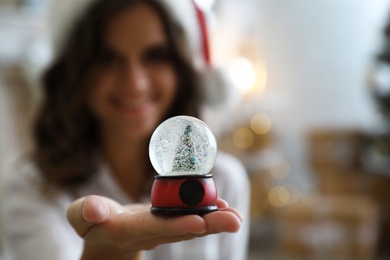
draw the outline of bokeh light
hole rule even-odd
[[[270,117],[267,115],[262,113],[258,113],[251,118],[251,123],[250,121],[251,128],[254,132],[261,135],[262,134],[266,134],[270,130],[272,125]]]
[[[255,65],[256,79],[255,85],[252,92],[263,93],[267,90],[266,89],[268,78],[268,74],[267,65],[264,59],[263,61]]]
[[[284,187],[279,186],[275,186],[277,187],[274,187],[269,191],[268,196],[269,201],[273,206],[277,207],[281,207],[285,206],[289,203],[290,197],[289,191]]]
[[[232,81],[235,86],[240,92],[244,94],[250,91],[250,90],[254,85],[256,81],[256,75],[254,67],[250,60],[244,57],[239,57],[230,65],[229,70],[229,74],[231,77]]]
[[[235,146],[241,149],[246,149],[250,147],[253,143],[254,139],[253,133],[248,129],[246,128],[240,128],[236,130],[233,135],[233,142]]]
[[[272,161],[269,166],[270,175],[276,179],[283,179],[287,177],[289,175],[290,171],[290,163],[283,159],[276,159]]]

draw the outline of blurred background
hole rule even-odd
[[[216,134],[220,148],[237,156],[247,168],[252,187],[250,259],[390,259],[390,180],[390,2],[386,0],[239,0],[198,0],[199,5],[206,11],[210,22],[211,47],[214,63],[226,66],[237,90],[235,103],[228,108],[205,110],[206,121]],[[39,99],[38,78],[39,70],[50,58],[45,20],[46,0],[0,0],[0,178],[10,161],[30,146],[29,125]]]

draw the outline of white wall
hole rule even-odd
[[[382,44],[382,30],[390,10],[390,2],[385,0],[243,0],[238,2],[233,0],[221,0],[220,3],[235,5],[246,5],[245,10],[232,8],[226,17],[230,17],[230,24],[234,24],[234,19],[247,19],[247,30],[255,33],[260,39],[260,46],[266,53],[268,68],[268,78],[267,91],[282,97],[282,108],[277,110],[265,109],[272,117],[274,129],[277,133],[280,154],[291,163],[291,173],[287,181],[302,185],[310,181],[310,170],[307,165],[307,153],[305,145],[305,136],[310,129],[319,127],[334,128],[372,128],[378,117],[374,104],[370,98],[365,83],[365,76],[375,55]],[[264,110],[263,106],[259,104],[259,110]],[[237,27],[243,26],[242,21]]]

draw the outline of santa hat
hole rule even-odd
[[[192,0],[157,0],[163,4],[176,22],[184,29],[187,40],[190,46],[190,55],[195,66],[200,72],[202,86],[204,86],[204,103],[209,106],[218,107],[224,107],[233,105],[237,100],[237,94],[233,85],[225,70],[221,68],[217,68],[212,65],[210,60],[209,39],[207,25],[207,14]],[[49,32],[52,43],[53,56],[59,55],[63,49],[67,38],[76,22],[88,8],[99,0],[52,0],[49,4]]]

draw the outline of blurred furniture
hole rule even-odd
[[[378,221],[378,208],[376,203],[369,199],[362,197],[340,196],[341,195],[331,196],[326,195],[321,197],[314,205],[308,205],[303,203],[283,208],[278,216],[279,218],[279,230],[280,246],[283,256],[287,259],[320,259],[353,260],[351,259],[368,260],[375,259],[377,241]]]
[[[358,210],[370,211],[377,205],[378,209],[378,250],[377,255],[384,254],[389,254],[388,244],[390,243],[390,177],[389,175],[371,171],[367,166],[367,151],[375,139],[371,134],[362,131],[351,129],[341,129],[323,130],[314,130],[308,135],[309,151],[309,162],[316,178],[320,194],[331,196],[336,203],[337,198],[353,200],[360,200],[371,201],[372,206],[368,207],[358,206],[357,201],[354,205],[359,208],[356,212],[356,218],[362,213]],[[346,204],[345,207],[350,206]]]

